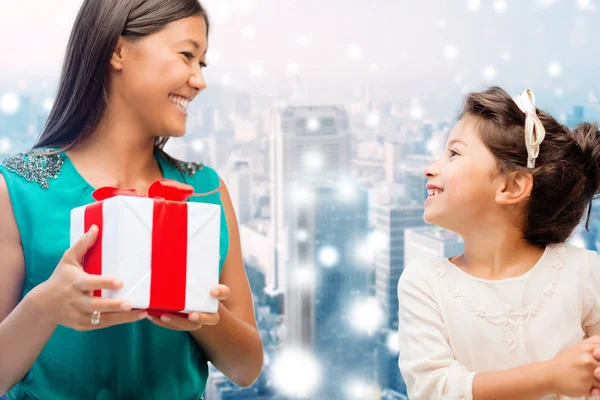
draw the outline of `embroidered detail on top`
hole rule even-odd
[[[179,161],[180,170],[191,176],[195,175],[196,171],[200,170],[205,167],[203,163],[189,162],[185,162]]]
[[[42,189],[48,189],[49,185],[48,179],[56,179],[60,175],[64,160],[60,155],[56,154],[49,155],[47,154],[39,154],[39,151],[34,151],[27,153],[18,153],[8,158],[1,163],[6,169],[17,174],[30,182],[35,182],[39,184]]]
[[[504,304],[502,312],[493,314],[485,311],[481,307],[477,302],[467,295],[460,291],[459,292],[450,281],[446,279],[447,274],[442,265],[442,259],[429,260],[434,264],[436,275],[443,280],[452,297],[462,299],[466,306],[478,317],[483,318],[495,325],[499,325],[501,329],[501,340],[510,352],[516,347],[518,339],[517,332],[518,326],[525,324],[531,317],[537,314],[547,298],[551,296],[555,291],[559,275],[564,266],[564,255],[566,252],[566,248],[564,244],[560,244],[556,249],[558,256],[553,264],[554,274],[551,283],[543,288],[542,292],[536,301],[528,307],[514,312],[510,304]]]

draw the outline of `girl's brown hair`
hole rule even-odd
[[[507,92],[498,87],[492,87],[482,93],[472,93],[467,96],[461,118],[466,115],[474,116],[480,119],[478,132],[483,142],[496,159],[499,172],[503,174],[514,171],[530,172],[533,176],[533,188],[529,199],[527,221],[523,238],[535,246],[543,247],[548,244],[565,242],[582,219],[584,211],[588,207],[586,227],[589,231],[589,220],[593,197],[600,192],[600,134],[597,124],[583,123],[571,130],[547,113],[538,109],[537,113],[546,131],[534,168],[527,168],[527,152],[524,133],[526,116]]]

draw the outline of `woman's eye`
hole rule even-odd
[[[187,58],[190,60],[194,57],[192,53],[186,52],[181,53]]]

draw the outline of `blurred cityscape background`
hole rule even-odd
[[[190,105],[187,136],[170,142],[167,149],[176,158],[204,162],[217,170],[229,187],[240,224],[243,254],[253,293],[258,324],[265,349],[264,372],[251,388],[238,388],[212,367],[205,400],[328,399],[405,399],[405,387],[397,365],[397,283],[406,262],[420,253],[448,257],[462,252],[462,239],[453,233],[424,223],[422,218],[425,189],[424,167],[438,157],[458,114],[464,94],[499,84],[515,96],[528,87],[536,93],[538,105],[570,126],[599,117],[595,68],[600,59],[592,41],[600,35],[595,0],[343,0],[204,0],[212,22],[206,77],[209,87]],[[13,153],[27,151],[39,134],[53,105],[64,49],[81,0],[29,1],[27,5],[0,1],[0,160]],[[570,240],[577,245],[597,250],[600,217],[595,206],[590,233],[578,228]]]

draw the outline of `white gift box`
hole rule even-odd
[[[165,248],[166,240],[153,243],[153,230],[165,228],[154,225],[155,207],[164,206],[165,200],[140,197],[118,195],[99,202],[73,209],[71,213],[71,230],[70,238],[72,246],[93,222],[91,207],[95,207],[95,217],[100,216],[101,226],[100,248],[96,250],[101,254],[101,274],[121,279],[125,285],[119,290],[101,290],[101,297],[125,300],[130,301],[134,309],[145,309],[172,312],[155,303],[151,305],[151,288],[163,288],[161,296],[178,296],[181,300],[183,293],[176,293],[169,286],[166,294],[165,287],[170,284],[172,266],[153,260],[153,249],[167,255],[168,259],[175,258],[176,254],[170,254],[173,248]],[[172,287],[183,287],[181,279],[185,276],[185,296],[184,307],[177,311],[182,313],[199,312],[216,313],[218,308],[218,301],[208,293],[219,284],[219,256],[221,208],[219,205],[193,202],[184,202],[187,209],[187,236],[179,232],[180,237],[187,240],[187,248],[184,261],[179,263],[179,273],[174,271],[173,276],[179,276],[178,283]],[[180,210],[182,202],[171,202],[167,201],[165,219],[172,230],[172,221],[179,214],[169,215],[170,204],[179,203]],[[167,230],[159,233],[168,239],[177,236]],[[89,261],[86,256],[84,268]],[[159,283],[156,277],[160,274],[161,278]],[[153,282],[153,267],[156,273]],[[156,204],[163,201],[162,206]]]

